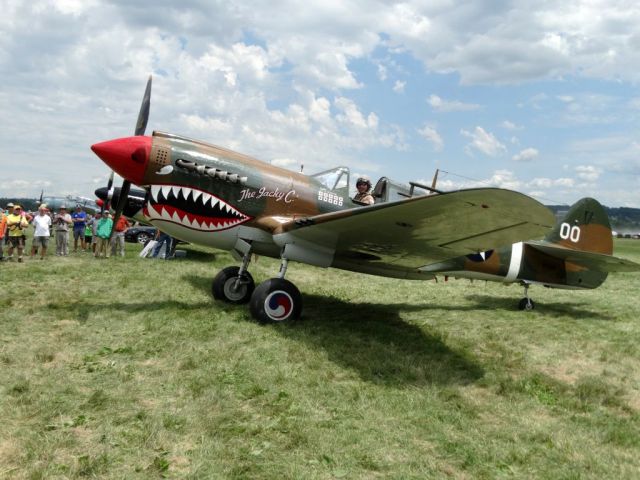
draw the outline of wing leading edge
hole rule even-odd
[[[504,189],[483,188],[455,191],[437,195],[416,197],[404,200],[315,216],[286,223],[274,237],[276,243],[290,250],[290,258],[296,260],[295,256],[312,257],[318,261],[300,258],[308,263],[401,278],[432,278],[432,275],[418,270],[422,266],[454,257],[488,250],[518,242],[542,237],[554,225],[554,217],[551,211],[535,200],[522,194]]]

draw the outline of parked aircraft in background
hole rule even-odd
[[[58,211],[63,206],[71,212],[78,204],[86,211],[90,213],[94,213],[100,210],[100,207],[96,204],[95,200],[86,197],[69,195],[63,196],[44,196],[41,194],[40,199],[36,202],[38,205],[45,204],[52,211]]]
[[[532,285],[541,285],[552,288],[577,289],[595,289],[604,282],[609,272],[640,271],[640,264],[613,256],[613,237],[607,213],[600,203],[591,198],[583,198],[572,206],[563,219],[557,222],[554,229],[542,240],[533,240],[517,243],[511,246],[469,255],[436,263],[423,267],[423,271],[458,278],[480,279],[508,283],[518,283],[524,285],[525,297],[519,302],[519,308],[529,310],[534,309],[534,302],[528,297],[528,288]]]

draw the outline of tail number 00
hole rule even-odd
[[[561,223],[560,230],[560,237],[565,240],[568,239],[573,243],[577,243],[580,238],[580,227],[576,225],[572,226],[568,223]]]

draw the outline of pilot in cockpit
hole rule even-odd
[[[375,201],[373,196],[370,193],[372,185],[368,177],[362,176],[357,179],[356,186],[358,193],[354,196],[353,200],[362,204],[369,205],[374,204]]]

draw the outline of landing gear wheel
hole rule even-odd
[[[522,299],[521,299],[518,306],[520,310],[524,310],[528,311],[529,310],[533,310],[535,307],[535,303],[529,298],[524,298]]]
[[[251,297],[250,304],[250,310],[253,317],[260,323],[269,323],[290,322],[299,318],[302,310],[302,298],[300,293],[296,286],[287,280],[279,278],[272,278],[262,283],[256,288]]]
[[[239,274],[240,268],[236,266],[231,266],[223,269],[214,277],[211,290],[214,298],[220,300],[233,304],[243,304],[249,301],[255,289],[255,283],[250,273],[246,271],[239,280]]]

